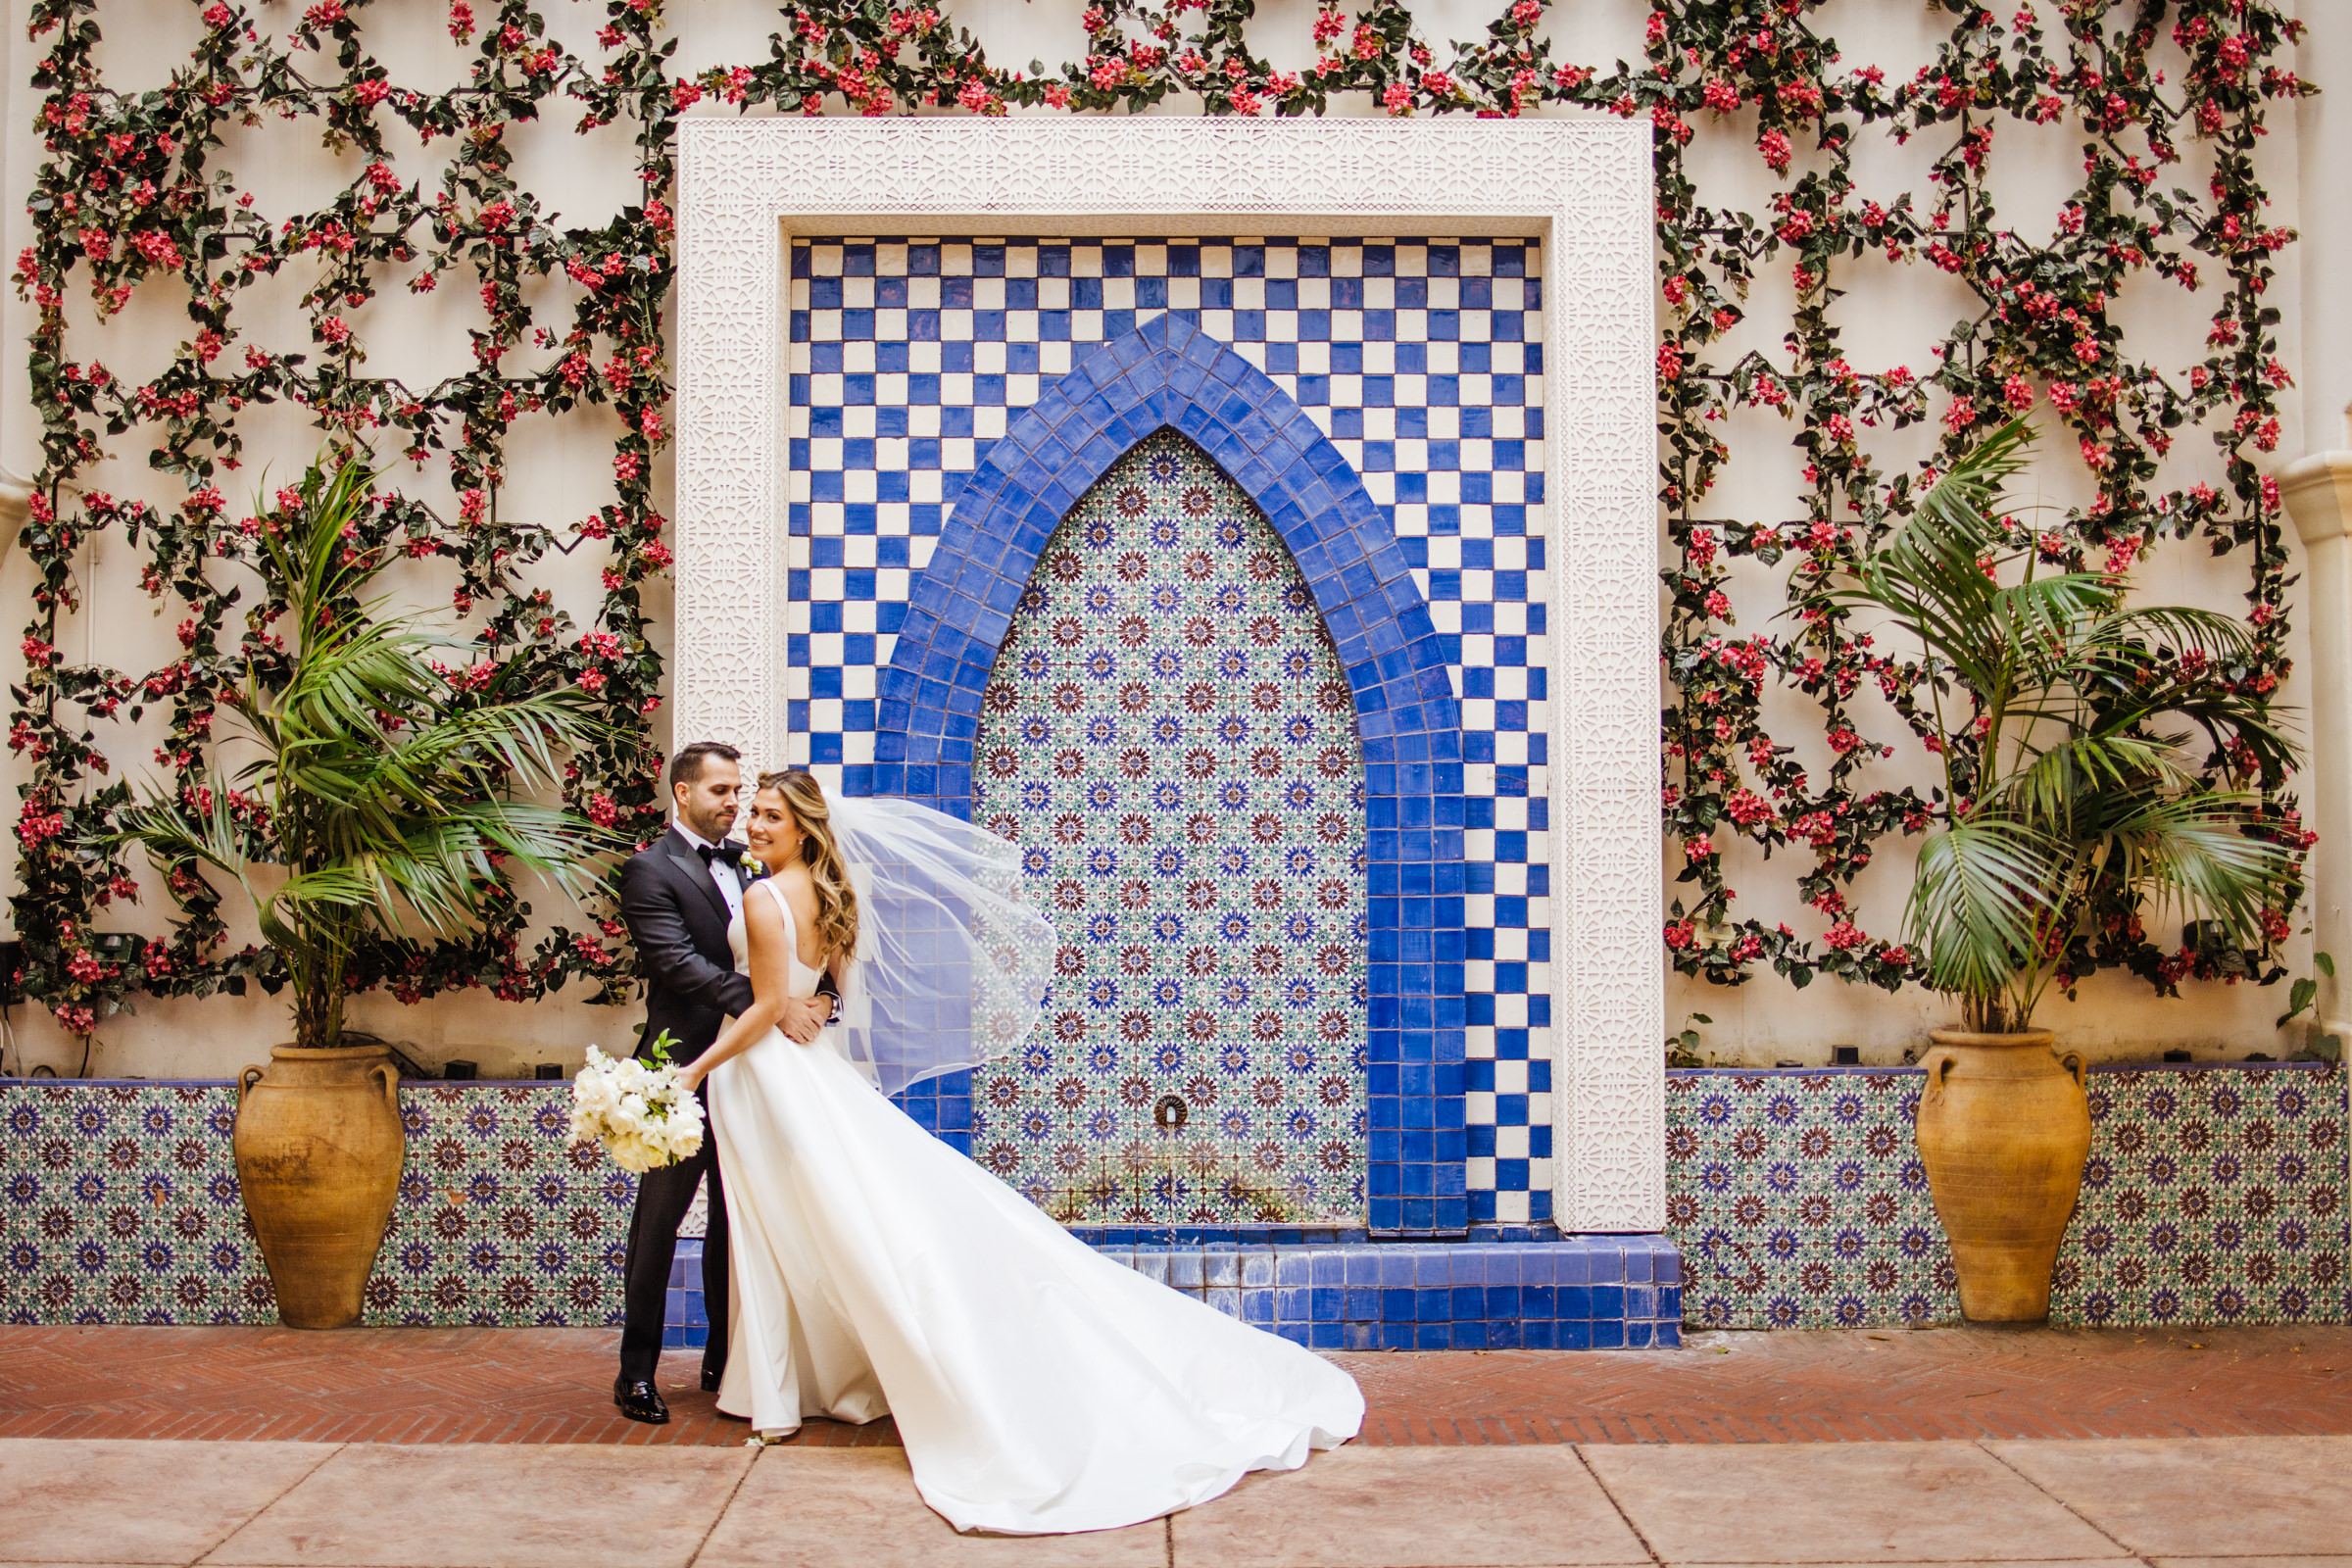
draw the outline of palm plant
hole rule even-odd
[[[1907,940],[1922,952],[1929,984],[1961,999],[1964,1029],[1997,1035],[2027,1030],[2036,1005],[2107,920],[2173,906],[2232,946],[2260,946],[2268,897],[2290,877],[2292,856],[2264,829],[2257,784],[2278,780],[2297,757],[2262,697],[2214,673],[2254,654],[2247,628],[2224,614],[2180,607],[2127,608],[2128,582],[2118,574],[2041,570],[2033,534],[2001,516],[1999,485],[2022,467],[2033,433],[2023,420],[2011,420],[1931,487],[1906,524],[1812,599],[1818,608],[1875,608],[1915,643],[1945,773],[1936,821],[1922,845],[1906,914]],[[2203,772],[2218,760],[2224,782],[2216,787]],[[2213,756],[2191,755],[2199,733]]]
[[[577,897],[584,888],[583,862],[609,846],[602,831],[574,812],[512,799],[559,777],[562,751],[590,744],[604,732],[578,693],[462,692],[430,656],[459,642],[434,631],[423,613],[390,611],[384,598],[363,599],[391,552],[357,542],[375,475],[348,455],[330,467],[314,464],[299,486],[300,508],[269,516],[259,538],[282,592],[289,646],[282,663],[257,664],[227,706],[258,756],[176,796],[154,788],[121,818],[121,837],[142,844],[161,869],[201,861],[236,877],[253,903],[262,934],[279,955],[292,995],[296,1047],[332,1048],[341,1040],[347,971],[365,942],[420,927],[447,936],[481,920],[500,894],[504,866],[539,871]],[[283,877],[265,889],[256,868],[283,867]]]

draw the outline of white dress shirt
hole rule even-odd
[[[708,865],[709,873],[723,898],[731,918],[741,915],[743,894],[741,879],[734,868],[714,855]],[[675,821],[674,825],[681,836],[698,851],[711,844],[681,821]]]

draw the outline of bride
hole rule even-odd
[[[826,798],[815,777],[800,770],[761,776],[744,836],[770,874],[749,888],[729,938],[756,1000],[683,1074],[689,1089],[706,1078],[731,1233],[732,1331],[717,1405],[772,1440],[815,1414],[859,1423],[894,1414],[921,1496],[959,1530],[1050,1535],[1125,1526],[1209,1500],[1255,1469],[1292,1469],[1358,1433],[1365,1403],[1352,1380],[1329,1361],[1102,1257],[995,1177],[923,1130],[885,1098],[910,1082],[1004,1055],[1034,1024],[1052,965],[1053,928],[1017,898],[1018,851],[1001,838],[907,802]],[[811,997],[828,971],[842,993],[842,1019],[804,1047],[776,1028],[785,999]]]

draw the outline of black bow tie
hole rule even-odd
[[[732,844],[710,845],[703,844],[696,846],[696,853],[707,867],[716,859],[732,866],[740,864],[743,850]]]

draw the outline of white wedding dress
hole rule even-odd
[[[1126,1526],[1209,1500],[1255,1469],[1293,1469],[1359,1432],[1365,1403],[1353,1380],[1329,1361],[1102,1257],[1008,1187],[906,1118],[840,1052],[831,1029],[805,1047],[774,1031],[709,1075],[710,1115],[723,1168],[730,1230],[731,1336],[717,1406],[765,1434],[789,1433],[810,1414],[862,1423],[892,1413],[922,1498],[959,1530],[1052,1535]],[[780,891],[760,881],[746,896],[772,897],[784,913],[793,996],[814,996],[819,977],[797,959],[798,933]],[[742,916],[729,929],[739,972],[748,968]]]

